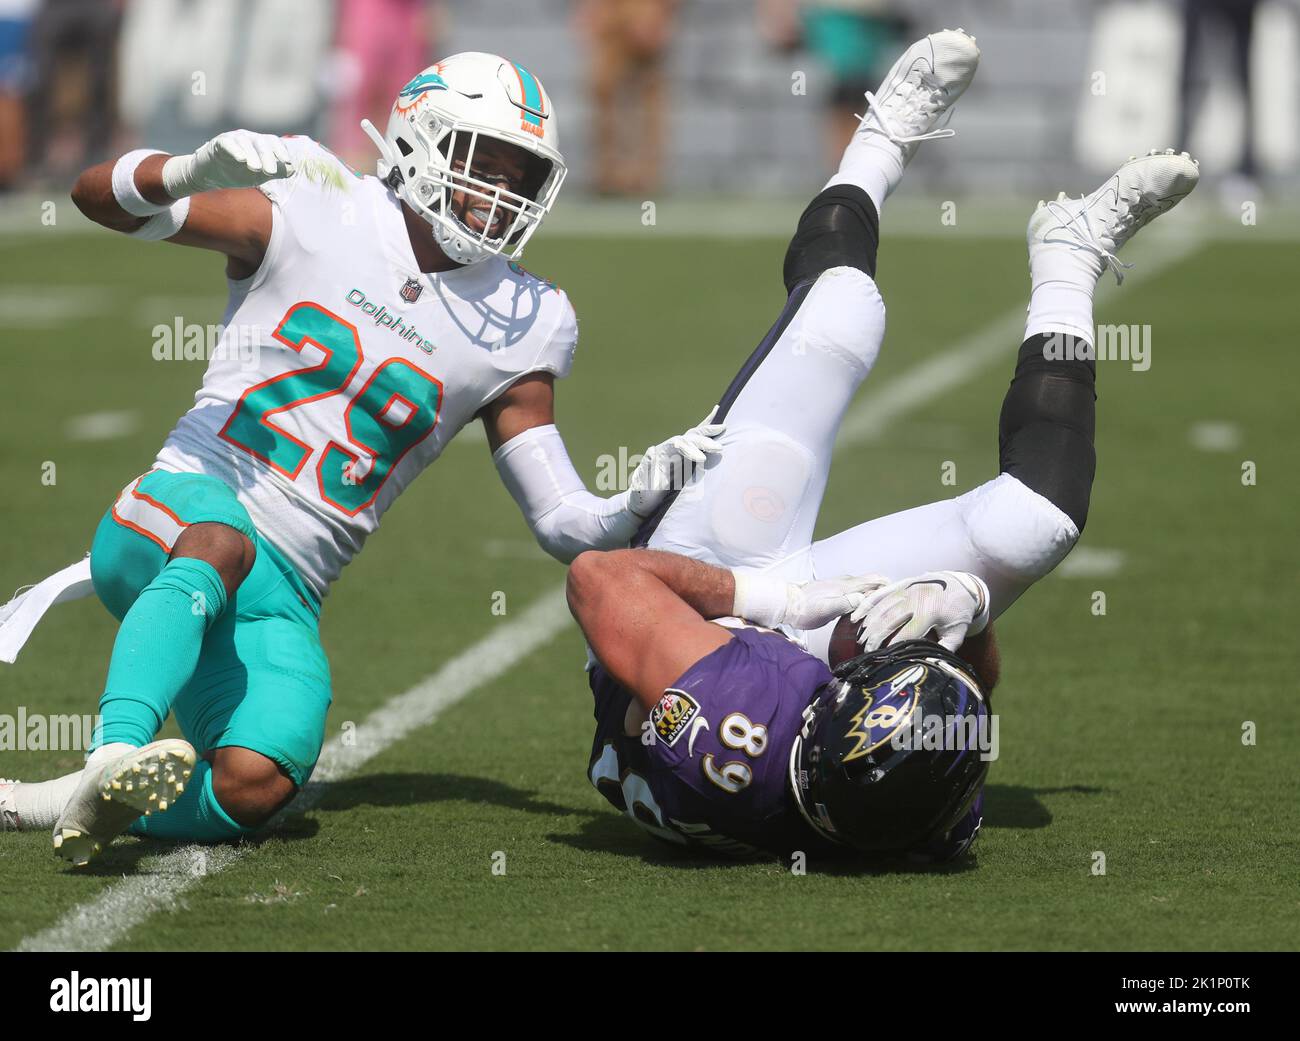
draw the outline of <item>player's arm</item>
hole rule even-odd
[[[706,422],[648,450],[630,478],[628,490],[605,499],[590,492],[574,467],[555,423],[553,375],[539,372],[522,377],[480,412],[497,470],[542,548],[565,564],[586,550],[626,546],[642,522],[674,487],[680,487],[709,455],[719,452],[722,425]]]
[[[854,608],[867,590],[881,583],[877,576],[793,584],[765,574],[732,571],[678,555],[653,550],[637,549],[582,553],[569,568],[567,591],[569,606],[601,664],[649,710],[659,701],[666,689],[699,660],[727,642],[732,634],[709,620],[736,616],[769,627],[787,624],[799,629],[813,629]]]
[[[293,174],[293,159],[283,138],[239,130],[220,134],[192,154],[175,156],[141,150],[84,170],[73,187],[72,199],[84,215],[105,227],[145,239],[167,241],[216,251],[228,256],[227,273],[233,278],[247,277],[259,268],[270,240],[272,228],[271,202],[255,186]]]

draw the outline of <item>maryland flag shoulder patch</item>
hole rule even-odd
[[[657,705],[651,710],[650,719],[657,740],[665,743],[671,747],[686,730],[691,721],[699,714],[700,706],[691,696],[683,691],[669,688],[664,694]]]

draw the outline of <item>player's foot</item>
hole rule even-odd
[[[1136,232],[1177,204],[1195,188],[1199,177],[1198,163],[1187,154],[1168,149],[1130,158],[1093,193],[1077,200],[1061,194],[1056,201],[1040,202],[1029,222],[1028,232],[1031,272],[1039,265],[1065,249],[1099,278],[1108,265],[1115,273],[1117,282],[1123,282],[1123,269],[1133,266],[1121,263],[1115,254]]]
[[[59,856],[75,865],[85,865],[139,816],[165,811],[183,791],[196,762],[196,753],[188,742],[176,738],[155,742],[114,757],[100,767],[88,768],[54,828],[53,845]]]
[[[877,93],[866,92],[867,109],[859,129],[869,134],[881,134],[901,148],[904,162],[910,161],[920,141],[952,136],[955,131],[935,128],[972,81],[979,62],[980,52],[973,37],[961,29],[933,33],[914,43],[895,63]]]
[[[16,802],[14,796],[14,788],[19,783],[15,780],[0,778],[0,831],[19,830],[19,823]]]

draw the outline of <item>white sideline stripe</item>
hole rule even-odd
[[[356,742],[346,746],[338,736],[325,745],[312,779],[295,801],[268,826],[270,831],[287,816],[307,812],[320,802],[329,783],[346,778],[408,734],[434,721],[440,713],[491,681],[551,640],[567,626],[569,619],[562,585],[544,594],[515,619],[500,624],[490,634],[458,654],[437,671],[374,711],[351,732]],[[256,846],[206,847],[190,845],[142,862],[142,871],[108,887],[97,897],[70,910],[51,927],[21,940],[16,951],[102,951],[114,945],[153,913],[174,906],[175,900],[206,876],[224,870]]]
[[[311,783],[270,826],[275,827],[285,816],[306,811],[318,803],[328,782],[346,777],[412,731],[433,721],[438,714],[496,677],[561,632],[569,622],[562,585],[543,595],[516,619],[503,624],[414,687],[389,701],[357,727],[355,745],[344,746],[339,738],[332,739],[322,753]],[[24,939],[15,950],[99,951],[109,948],[156,911],[165,908],[206,875],[221,871],[255,847],[211,848],[188,846],[151,860],[153,874],[129,876],[86,903],[73,908],[49,928]],[[1023,310],[1017,307],[951,348],[911,368],[875,392],[864,395],[846,417],[838,444],[855,444],[874,438],[888,423],[946,393],[996,359],[1011,362],[1023,320]],[[1163,242],[1164,252],[1145,260],[1129,277],[1152,277],[1198,250],[1204,240],[1180,239]]]

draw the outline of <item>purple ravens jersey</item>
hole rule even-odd
[[[732,856],[802,851],[811,856],[841,856],[850,851],[821,837],[805,822],[789,790],[789,761],[793,744],[803,725],[803,711],[832,675],[825,664],[779,633],[756,628],[737,628],[731,640],[694,664],[664,695],[648,716],[637,700],[598,664],[589,673],[595,701],[596,730],[588,774],[592,783],[610,803],[662,840]],[[970,813],[946,837],[908,854],[915,863],[947,860],[968,848],[979,828],[981,799],[977,797]]]
[[[647,716],[632,695],[597,665],[590,674],[597,724],[589,775],[593,784],[611,803],[661,838],[734,855],[797,850],[825,850],[830,845],[805,824],[788,790],[789,753],[803,722],[802,713],[820,687],[832,678],[826,665],[777,632],[740,627],[731,640],[690,667]]]

